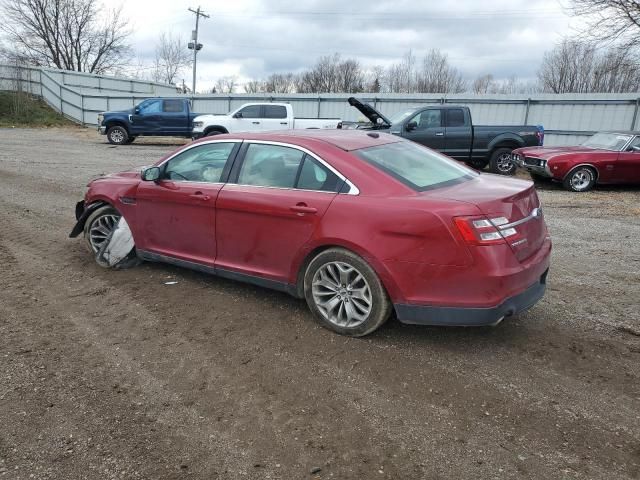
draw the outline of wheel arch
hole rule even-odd
[[[98,209],[104,206],[111,206],[112,208],[116,208],[111,203],[102,199],[98,199],[85,206],[84,210],[80,216],[77,220],[77,222],[72,231],[69,235],[70,238],[75,238],[81,233],[82,233],[87,220],[92,213]]]
[[[487,159],[490,159],[493,154],[497,149],[502,148],[509,148],[513,149],[520,148],[525,146],[523,141],[514,135],[510,134],[500,134],[489,143],[487,151]]]
[[[590,169],[595,173],[595,177],[594,179],[596,183],[598,182],[600,175],[600,173],[598,169],[594,164],[585,162],[576,165],[568,169],[567,173],[562,177],[562,182],[577,169],[581,167],[586,167]]]
[[[112,120],[107,120],[105,123],[106,130],[107,130],[112,127],[117,126],[123,127],[127,132],[129,134],[130,130],[128,125],[124,120],[118,119],[110,119]]]
[[[214,131],[218,131],[222,134],[226,134],[230,132],[224,127],[220,125],[211,125],[213,126],[206,127],[203,133],[205,137],[206,136],[210,133]]]
[[[343,240],[336,239],[332,239],[324,242],[316,244],[300,256],[301,258],[294,269],[295,281],[293,290],[296,297],[300,298],[304,298],[304,278],[307,268],[310,263],[316,256],[324,251],[335,248],[343,249],[356,254],[366,261],[378,276],[384,288],[391,299],[398,298],[399,290],[392,278],[390,274],[381,262],[368,252],[357,245]]]

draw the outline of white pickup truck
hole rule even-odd
[[[201,115],[194,118],[192,125],[192,135],[193,139],[224,133],[247,132],[254,132],[295,129],[337,129],[341,123],[341,119],[312,119],[294,118],[292,105],[284,103],[248,103],[227,114],[221,115]]]

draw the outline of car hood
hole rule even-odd
[[[142,166],[138,167],[132,169],[114,173],[103,175],[92,180],[92,182],[95,181],[114,179],[132,179],[136,178],[141,179],[141,171],[147,166]]]
[[[204,121],[217,118],[229,117],[229,115],[227,114],[199,114],[201,115],[197,115],[194,119],[194,121]]]
[[[102,115],[106,116],[111,115],[131,114],[133,113],[133,108],[130,108],[132,109],[128,109],[119,111],[112,111],[102,112]]]
[[[548,160],[559,155],[570,154],[595,154],[604,152],[602,150],[581,146],[568,146],[564,147],[528,147],[515,150],[515,153],[518,153],[524,156],[528,156]]]
[[[372,124],[376,128],[387,128],[391,127],[391,122],[381,113],[368,104],[364,104],[354,97],[348,98],[348,103],[352,106],[359,110]]]

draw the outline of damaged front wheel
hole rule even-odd
[[[120,269],[134,266],[141,262],[137,257],[129,228],[121,214],[113,207],[106,205],[94,211],[87,220],[84,227],[84,239],[89,251],[94,254],[97,263],[101,266],[107,268],[111,267]]]

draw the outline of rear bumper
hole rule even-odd
[[[537,282],[530,286],[522,292],[507,298],[503,302],[493,307],[454,307],[419,305],[403,304],[393,304],[399,321],[410,324],[447,326],[484,326],[496,324],[505,317],[517,314],[527,310],[537,303],[544,295],[546,288],[546,281],[548,269],[541,276]]]

